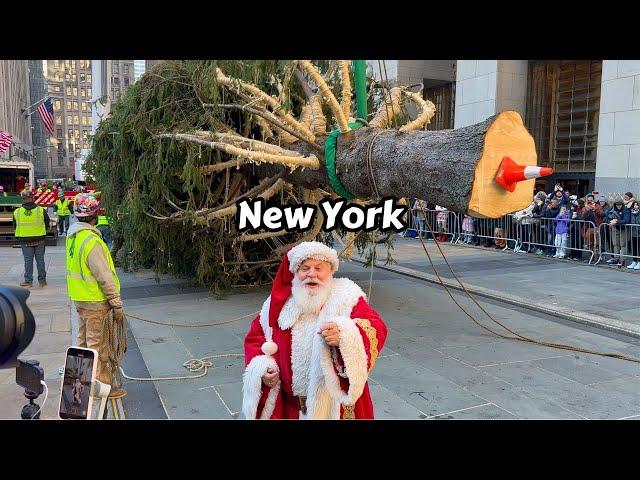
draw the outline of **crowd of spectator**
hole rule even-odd
[[[538,191],[527,208],[514,214],[497,219],[481,219],[467,215],[453,216],[445,209],[424,200],[412,199],[412,220],[416,235],[431,237],[425,222],[432,227],[436,225],[436,237],[439,241],[450,240],[459,233],[459,241],[466,244],[501,249],[512,247],[518,252],[576,261],[584,260],[587,264],[600,257],[607,264],[621,268],[625,266],[629,269],[640,270],[640,207],[632,192],[616,197],[595,196],[590,194],[580,199],[566,191],[558,183],[551,192]],[[457,231],[451,224],[455,221],[459,222]]]

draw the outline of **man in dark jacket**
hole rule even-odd
[[[553,219],[557,217],[560,211],[559,200],[555,196],[551,198],[550,203],[543,211],[541,215],[541,226],[546,232],[546,242],[547,246],[546,251],[546,256],[551,257],[555,254],[555,248],[551,245],[554,245],[554,238],[555,232]]]
[[[610,228],[610,233],[612,238],[614,258],[608,260],[606,264],[615,264],[619,267],[623,267],[625,262],[624,258],[627,254],[627,249],[628,239],[627,230],[625,226],[630,223],[631,219],[630,210],[625,206],[622,198],[617,198],[612,209],[607,212],[606,221]],[[615,258],[616,254],[619,258]]]
[[[33,283],[33,260],[35,256],[38,273],[38,280],[41,287],[46,286],[46,276],[44,256],[45,254],[45,241],[46,233],[49,228],[50,220],[45,208],[38,206],[34,203],[33,195],[29,190],[24,190],[21,194],[23,202],[22,206],[14,211],[13,218],[13,224],[15,231],[14,235],[17,243],[21,245],[24,261],[25,268],[24,281],[19,285],[23,287],[31,287]]]
[[[558,183],[555,187],[553,192],[549,194],[549,198],[555,198],[558,203],[558,207],[567,206],[568,210],[570,206],[570,200],[568,195]]]

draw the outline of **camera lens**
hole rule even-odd
[[[35,331],[35,320],[26,302],[30,294],[28,290],[17,287],[8,287],[0,286],[0,369],[9,368],[15,368],[17,365],[17,355],[24,351],[34,337]]]

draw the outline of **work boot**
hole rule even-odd
[[[32,287],[32,282],[22,282],[19,284],[21,287],[30,288]]]
[[[108,397],[111,398],[121,398],[125,396],[126,396],[126,392],[124,388],[120,387],[121,388],[116,388],[111,390]]]
[[[46,279],[45,280],[41,280],[39,281],[39,285],[42,289],[43,288],[47,286],[47,282]]]

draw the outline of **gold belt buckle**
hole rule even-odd
[[[306,405],[306,401],[307,397],[305,396],[299,396],[298,398],[299,402],[300,410],[302,413],[306,415],[307,411]]]

